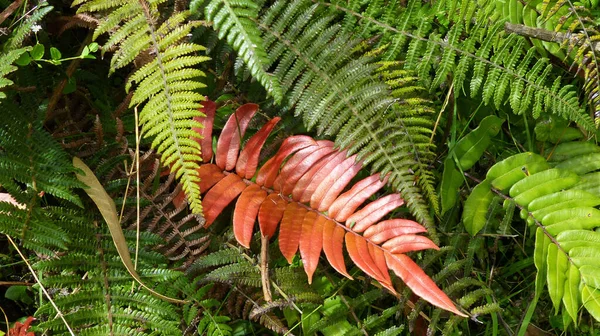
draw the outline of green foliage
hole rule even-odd
[[[266,70],[269,64],[269,58],[265,50],[265,45],[258,28],[252,20],[257,17],[260,9],[258,5],[251,0],[243,1],[217,0],[213,0],[204,8],[206,19],[212,21],[220,39],[226,38],[229,45],[233,46],[248,67],[252,76],[256,78],[273,98],[277,102],[281,102],[283,95],[279,80]],[[196,10],[200,7],[199,0],[193,0],[190,5],[192,11]]]
[[[600,204],[600,196],[578,188],[582,176],[594,174],[600,168],[597,158],[600,147],[586,142],[566,142],[553,149],[555,156],[551,163],[556,168],[550,168],[540,156],[530,153],[519,154],[508,158],[492,167],[483,183],[477,186],[489,194],[492,187],[498,193],[505,189],[507,199],[513,200],[521,210],[521,216],[527,223],[536,227],[535,242],[535,264],[538,271],[538,292],[545,282],[556,313],[561,312],[567,324],[572,321],[578,323],[579,311],[582,306],[596,319],[600,319],[595,298],[596,292],[600,288],[597,282],[598,265],[595,257],[600,247],[597,233],[592,230],[600,225],[600,211],[595,208]],[[464,223],[480,223],[486,219],[485,214],[480,214],[493,202],[474,191],[465,205],[465,213],[480,212],[479,216],[473,219],[463,218]],[[474,224],[478,226],[470,232],[474,234],[481,228],[479,224]]]
[[[192,138],[193,134],[192,128],[203,126],[192,118],[202,116],[198,110],[204,97],[196,90],[206,86],[196,79],[205,75],[202,71],[193,67],[209,58],[194,54],[205,49],[202,46],[182,41],[196,24],[185,21],[188,16],[187,12],[175,13],[158,26],[159,4],[164,1],[135,2],[125,1],[79,0],[73,2],[73,6],[80,5],[78,12],[100,12],[106,14],[94,32],[94,38],[111,31],[110,37],[101,49],[105,52],[116,46],[117,50],[111,58],[111,73],[136,61],[144,64],[127,80],[126,91],[137,85],[129,105],[134,108],[143,103],[139,116],[143,136],[154,138],[152,145],[162,156],[162,164],[171,167],[181,182],[190,202],[191,209],[196,213],[201,213],[200,191],[198,185],[197,162],[201,160],[199,146]],[[113,31],[113,28],[120,24],[119,28]]]
[[[478,97],[487,105],[492,103],[498,110],[508,102],[515,114],[531,113],[537,119],[544,110],[575,122],[588,131],[594,130],[594,123],[579,101],[574,86],[565,83],[556,68],[550,64],[548,58],[538,58],[535,48],[528,48],[524,37],[507,33],[502,29],[508,17],[503,14],[519,5],[519,1],[461,1],[437,1],[430,4],[419,0],[409,0],[405,7],[391,5],[383,1],[363,2],[319,1],[318,4],[343,12],[346,20],[355,24],[352,30],[370,34],[382,34],[378,44],[386,49],[385,58],[390,59],[405,58],[405,68],[415,70],[423,84],[433,91],[445,84],[454,88],[454,92],[465,93],[471,97]],[[432,21],[441,17],[441,25],[431,25]],[[441,13],[453,13],[448,16]]]
[[[492,137],[498,134],[500,127],[504,120],[492,115],[483,119],[478,127],[464,137],[453,147],[444,164],[444,171],[441,183],[441,192],[442,214],[455,205],[459,188],[463,185],[464,179],[462,172],[469,169],[478,161],[492,141]]]
[[[12,1],[0,0],[0,195],[9,202],[0,202],[0,280],[37,282],[5,236],[13,238],[36,272],[49,296],[18,296],[24,287],[10,287],[6,297],[22,299],[1,302],[10,322],[36,312],[35,333],[69,334],[60,318],[61,313],[77,335],[289,334],[448,335],[495,335],[523,333],[538,328],[556,334],[592,334],[598,330],[599,302],[600,150],[596,139],[600,104],[598,66],[598,1],[520,0],[492,1],[425,0],[168,1],[78,0],[73,3],[24,1],[8,9]],[[203,226],[196,170],[200,153],[191,129],[201,127],[199,110],[205,95],[218,103],[214,131],[222,129],[225,115],[247,101],[260,103],[259,122],[248,126],[250,136],[266,118],[283,117],[265,146],[271,152],[291,133],[334,138],[337,146],[348,146],[374,171],[390,172],[393,190],[401,192],[411,211],[399,210],[393,216],[416,218],[438,233],[433,237],[441,250],[415,253],[412,257],[470,318],[451,316],[420,301],[407,290],[395,297],[372,285],[374,281],[355,268],[347,270],[356,281],[348,281],[326,266],[316,271],[312,286],[307,285],[301,257],[288,264],[275,243],[264,253],[257,233],[247,249],[234,248],[228,208],[208,231]],[[181,306],[162,301],[137,286],[121,262],[100,214],[84,195],[71,164],[72,155],[84,159],[115,203],[131,256],[137,255],[137,271],[153,291],[186,301]],[[102,57],[94,58],[93,47],[82,28],[94,30],[89,35],[102,44]],[[139,122],[142,133],[138,144],[135,129]],[[182,189],[192,205],[188,212]]]
[[[37,271],[45,274],[43,284],[58,293],[54,298],[54,302],[61,310],[68,324],[76,334],[94,335],[121,334],[141,335],[159,333],[167,335],[175,335],[179,333],[177,312],[174,305],[156,298],[143,290],[132,290],[132,280],[117,254],[113,243],[105,228],[80,211],[68,213],[58,214],[56,219],[61,221],[62,227],[67,236],[71,238],[67,248],[76,252],[37,262],[34,267]],[[170,282],[181,275],[165,268],[165,259],[154,252],[142,250],[138,271],[146,282]],[[52,318],[56,312],[50,302],[39,307],[36,315],[43,320],[37,327],[41,330],[51,330],[58,334],[67,332],[65,324],[59,319]],[[144,234],[141,238],[141,243],[146,246],[152,246],[161,240],[157,237]],[[131,243],[135,235],[129,232],[128,236]]]
[[[12,65],[18,58],[28,50],[27,48],[21,48],[19,49],[12,50],[6,53],[2,53],[0,56],[0,88],[12,85],[14,82],[4,77],[12,72],[14,72],[17,68]],[[4,92],[0,92],[0,99],[6,98],[6,94]]]

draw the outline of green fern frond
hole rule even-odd
[[[275,102],[281,102],[283,95],[282,89],[278,78],[267,72],[267,68],[269,64],[269,58],[264,48],[264,42],[262,39],[260,31],[251,19],[258,17],[259,10],[259,6],[251,0],[236,1],[224,0],[212,0],[205,8],[205,15],[207,20],[212,21],[213,25],[218,32],[218,37],[221,39],[225,38],[230,45],[234,47],[240,57],[246,64],[252,76],[258,80],[267,91],[274,98]],[[195,0],[190,5],[192,12],[198,9],[200,0]]]
[[[12,72],[18,69],[16,66],[12,65],[21,55],[29,50],[29,48],[21,48],[19,49],[11,50],[5,53],[0,54],[0,88],[6,87],[12,85],[13,83],[12,81],[5,77]],[[0,90],[0,99],[6,98],[6,94]]]
[[[17,27],[12,33],[10,38],[4,45],[4,51],[7,52],[22,47],[24,41],[32,32],[32,26],[36,24],[46,15],[53,10],[53,6],[49,6],[47,2],[40,2],[29,14]]]
[[[55,294],[53,299],[71,328],[79,335],[103,335],[112,334],[143,335],[160,333],[166,335],[180,335],[179,322],[179,314],[175,306],[170,303],[156,298],[143,290],[132,290],[131,277],[123,265],[110,238],[104,227],[100,227],[81,211],[57,211],[53,217],[62,219],[64,233],[69,239],[67,249],[78,252],[56,256],[36,263],[32,266],[42,274],[43,284]],[[181,278],[183,274],[165,269],[165,258],[153,252],[141,250],[139,256],[138,272],[146,283],[172,283]],[[35,327],[58,334],[67,332],[66,325],[59,319],[54,319],[55,309],[50,303],[45,303],[35,313],[42,322]],[[157,238],[143,233],[140,237],[140,244],[147,246],[156,245]],[[127,232],[127,237],[133,249],[135,242],[135,232]]]
[[[562,309],[564,319],[577,323],[580,315],[579,310],[583,306],[596,320],[600,320],[599,307],[593,296],[599,287],[595,279],[598,275],[597,261],[595,257],[590,258],[600,247],[598,234],[593,230],[600,225],[600,212],[597,208],[600,204],[600,197],[582,188],[580,176],[592,178],[584,180],[584,185],[596,178],[599,169],[600,147],[594,144],[576,141],[561,143],[552,150],[550,166],[543,157],[530,153],[524,153],[512,156],[498,163],[489,170],[484,184],[479,184],[480,188],[493,188],[498,194],[502,191],[517,204],[530,226],[536,225],[534,261],[538,271],[536,283],[536,295],[540,294],[543,286],[547,285],[554,308],[557,312]],[[490,206],[489,202],[472,192],[464,211],[465,215],[471,213],[477,208],[482,210]],[[515,174],[511,179],[500,178],[511,171]],[[528,174],[516,175],[517,171],[527,170]]]
[[[429,25],[430,20],[422,18],[445,12],[454,12],[458,6],[455,1],[439,1],[436,8],[422,7],[420,11],[414,9],[420,6],[421,0],[410,0],[400,11],[404,14],[394,16],[384,15],[385,10],[375,11],[361,11],[360,1],[338,2],[316,1],[321,6],[334,9],[344,15],[358,18],[360,23],[359,30],[366,25],[376,27],[376,31],[382,35],[382,47],[389,47],[383,42],[395,38],[410,41],[404,55],[406,69],[414,69],[424,85],[433,88],[439,87],[445,81],[451,82],[460,92],[468,81],[471,97],[480,94],[483,88],[483,96],[485,104],[503,105],[508,96],[512,109],[518,114],[531,111],[533,117],[538,117],[541,111],[547,111],[566,119],[574,121],[582,128],[592,133],[595,129],[594,122],[582,106],[575,88],[560,81],[560,68],[553,66],[542,68],[549,60],[537,57],[535,48],[521,48],[523,37],[504,33],[504,19],[498,12],[491,1],[480,6],[465,5],[460,8],[460,20],[455,17],[444,18],[445,22],[434,28]],[[462,18],[474,18],[475,23],[471,28],[471,21],[467,22]],[[407,19],[405,15],[414,15],[413,19]],[[514,70],[516,63],[520,65]],[[395,51],[394,55],[401,55]]]
[[[129,107],[143,105],[139,118],[144,137],[153,137],[152,145],[161,155],[162,165],[169,166],[181,183],[190,203],[190,207],[194,213],[201,213],[202,209],[198,184],[199,180],[196,170],[201,159],[199,145],[193,138],[192,127],[198,128],[203,126],[192,118],[202,116],[199,110],[204,97],[196,91],[206,85],[197,80],[205,74],[194,67],[209,58],[195,54],[205,48],[201,46],[185,42],[186,37],[197,24],[186,21],[189,12],[177,12],[159,25],[159,6],[164,0],[158,0],[133,2],[122,0],[113,1],[99,0],[77,0],[72,5],[81,5],[78,12],[100,12],[105,14],[94,34],[94,38],[106,32],[110,32],[110,38],[103,47],[103,52],[117,47],[111,61],[111,73],[130,64],[141,57],[147,57],[142,62],[147,63],[132,74],[126,85],[126,92],[135,86],[135,90]]]

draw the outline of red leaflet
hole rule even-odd
[[[253,136],[247,142],[238,159],[236,166],[236,173],[240,176],[250,179],[254,176],[258,163],[260,152],[267,138],[275,126],[282,118],[275,117],[267,123]]]
[[[181,191],[173,198],[172,202],[175,207],[178,208],[184,204],[186,200],[186,197],[185,192]]]
[[[376,265],[369,252],[369,248],[368,247],[365,239],[351,232],[347,232],[345,236],[346,246],[348,253],[350,257],[357,266],[366,273],[373,278],[378,281],[386,281],[384,276]]]
[[[242,192],[246,187],[246,185],[238,175],[230,174],[217,183],[213,188],[208,191],[203,200],[204,216],[206,221],[204,226],[209,227],[226,206]]]
[[[382,245],[382,247],[392,253],[404,253],[421,250],[428,249],[434,249],[439,250],[439,247],[429,239],[427,237],[415,235],[403,235],[392,238]]]
[[[287,202],[277,194],[270,194],[265,200],[260,207],[258,215],[258,219],[261,232],[262,236],[273,237],[276,231],[277,226],[282,219]]]
[[[280,226],[279,241],[279,247],[284,257],[291,263],[297,251],[302,230],[302,226],[307,210],[301,207],[296,203],[289,203],[286,207]]]
[[[206,165],[201,165],[199,169],[197,170],[199,175],[200,181],[199,185],[202,193],[204,193],[214,185],[225,177],[225,175],[219,167],[213,164],[204,164]]]
[[[362,167],[362,163],[355,163],[356,155],[346,159],[332,171],[330,175],[327,176],[317,188],[311,197],[310,203],[311,207],[320,211],[327,211],[331,205],[346,186],[356,175]]]
[[[312,277],[316,269],[323,244],[323,224],[328,220],[312,211],[308,211],[304,217],[299,245],[301,255],[305,271],[308,277],[309,284],[312,284]]]
[[[257,184],[270,188],[274,182],[281,165],[287,156],[297,151],[310,146],[317,146],[317,142],[309,136],[291,136],[284,140],[275,156],[265,163],[259,171],[256,181]]]
[[[346,157],[347,151],[343,151],[341,152],[333,153],[324,158],[300,179],[296,185],[292,193],[294,199],[304,203],[309,202],[316,189],[334,169],[342,163]]]
[[[426,232],[426,229],[421,225],[413,221],[405,219],[391,219],[379,223],[368,228],[363,234],[364,237],[376,244],[380,244],[394,237],[403,235]]]
[[[292,156],[284,166],[274,183],[274,187],[278,190],[282,190],[284,195],[288,195],[292,192],[295,185],[300,178],[314,165],[320,160],[334,151],[332,142],[328,141],[318,141],[320,147],[310,147],[300,151],[296,155]]]
[[[14,324],[13,328],[9,329],[8,332],[7,336],[32,336],[36,335],[32,332],[28,330],[31,324],[35,319],[35,318],[31,316],[26,319],[24,323],[18,322]]]
[[[374,264],[379,270],[379,271],[383,276],[382,280],[378,280],[382,285],[393,293],[395,293],[395,290],[392,284],[385,258],[384,253],[381,248],[372,244],[366,244],[368,247],[370,256],[373,258]],[[360,237],[356,239],[365,239]]]
[[[404,204],[404,201],[399,194],[390,194],[371,203],[349,217],[346,221],[346,226],[351,226],[354,222],[353,230],[357,232],[361,232],[363,231],[393,210]]]
[[[385,253],[385,255],[388,267],[393,270],[396,275],[400,277],[413,292],[427,301],[436,306],[454,313],[462,317],[466,317],[468,316],[457,310],[453,303],[437,286],[425,273],[417,264],[404,254],[397,254]]]
[[[255,222],[261,205],[267,196],[267,192],[263,190],[257,185],[253,184],[244,189],[237,202],[233,215],[233,225],[235,238],[242,246],[249,248],[250,243]]]
[[[330,160],[336,156],[335,153],[330,153],[317,162],[305,173],[302,176],[295,184],[291,194],[292,199],[296,201],[303,202],[300,200],[303,193],[306,189],[314,177],[316,173],[326,165]]]
[[[387,177],[382,181],[378,180],[381,174],[377,173],[358,182],[348,191],[339,196],[329,208],[329,216],[334,218],[339,222],[345,222],[349,216],[353,214],[359,206],[376,192],[384,186],[387,181]]]
[[[258,105],[254,104],[244,104],[237,109],[235,113],[231,115],[224,127],[217,143],[216,164],[223,170],[232,170],[236,164],[241,141],[244,135],[248,125],[251,119],[258,110]]]
[[[350,279],[353,279],[347,272],[344,261],[343,250],[342,252],[344,236],[346,231],[342,228],[334,223],[333,221],[328,220],[324,223],[323,232],[323,249],[327,259],[334,269],[335,269],[341,274]]]
[[[194,127],[191,129],[199,134],[200,138],[193,138],[201,145],[202,162],[209,162],[211,159],[213,154],[212,147],[212,132],[215,113],[216,109],[216,104],[212,101],[206,100],[202,103],[203,107],[199,110],[206,116],[204,117],[194,117],[194,120],[199,122],[205,127],[201,128]]]

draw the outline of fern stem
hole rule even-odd
[[[571,34],[567,33],[550,31],[542,28],[532,27],[527,26],[522,24],[517,24],[506,22],[504,27],[505,31],[509,33],[514,33],[526,37],[533,38],[548,42],[552,42],[561,44],[566,41],[575,44],[579,41],[573,41],[573,38]],[[596,52],[600,52],[600,42],[589,42],[592,49]],[[586,34],[587,37],[587,31]]]

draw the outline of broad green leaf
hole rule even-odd
[[[40,44],[36,44],[30,52],[31,56],[33,60],[40,60],[44,56],[45,50],[44,45]]]
[[[54,60],[58,60],[62,58],[62,54],[61,53],[57,48],[53,47],[51,47],[50,50],[51,59]]]
[[[131,275],[141,286],[145,288],[154,295],[166,301],[177,303],[185,303],[185,301],[171,298],[158,293],[153,290],[144,284],[139,276],[131,259],[128,247],[119,220],[115,204],[111,197],[107,193],[88,166],[84,162],[75,156],[73,159],[73,165],[77,168],[82,170],[84,174],[77,174],[77,178],[87,186],[86,192],[94,202],[100,211],[109,228],[113,241],[121,259],[126,268]]]
[[[579,270],[581,274],[581,277],[583,281],[586,285],[594,287],[600,289],[600,268],[588,265],[585,265],[581,267],[580,266]]]
[[[551,243],[550,238],[546,236],[541,228],[537,228],[536,233],[535,245],[534,254],[534,263],[537,269],[535,294],[538,298],[543,290],[544,286],[546,282],[547,268],[546,257],[548,253],[548,248]]]
[[[442,215],[447,211],[453,207],[458,199],[459,189],[464,182],[463,176],[457,168],[455,163],[451,156],[448,156],[444,162],[444,169],[441,184],[441,194],[440,192],[442,207]]]
[[[567,275],[567,279],[564,284],[564,292],[563,301],[565,310],[577,326],[577,313],[580,307],[580,297],[579,290],[580,278],[580,274],[576,266],[570,263],[568,271],[566,274]]]
[[[556,239],[564,250],[568,252],[573,248],[578,247],[586,248],[589,247],[600,247],[600,233],[598,232],[586,230],[570,230],[562,232],[557,235]]]
[[[453,149],[460,168],[464,171],[470,169],[479,159],[491,142],[491,138],[500,132],[500,127],[505,120],[493,115],[491,115],[484,118],[478,127],[459,141]]]
[[[581,291],[582,300],[583,304],[588,311],[596,320],[600,321],[600,290],[589,286],[584,284]]]
[[[26,52],[22,54],[21,55],[16,61],[15,59],[15,64],[16,64],[20,66],[26,66],[30,64],[32,60],[31,55],[30,57],[29,53]]]
[[[600,245],[595,246],[579,247],[570,248],[569,255],[574,264],[579,267],[586,265],[588,265],[600,268]]]
[[[547,277],[548,289],[555,311],[555,315],[559,313],[560,303],[564,294],[564,285],[566,278],[566,274],[568,267],[568,257],[561,251],[558,248],[555,244],[551,244],[548,246],[547,259]]]
[[[575,174],[569,171],[554,169],[550,169],[531,175],[514,184],[510,189],[510,196],[515,198],[515,201],[522,206],[527,206],[534,200],[543,196],[551,194],[575,185],[579,181],[579,177]]]
[[[486,179],[490,180],[493,187],[500,190],[505,191],[511,188],[515,184],[530,175],[549,169],[549,165],[543,157],[537,154],[527,152],[525,153],[517,154],[497,163],[491,167],[486,176]]]
[[[486,216],[489,207],[493,199],[494,194],[491,190],[491,186],[489,180],[484,180],[474,188],[465,203],[463,211],[462,219],[466,229],[472,236],[476,235],[486,224]]]

